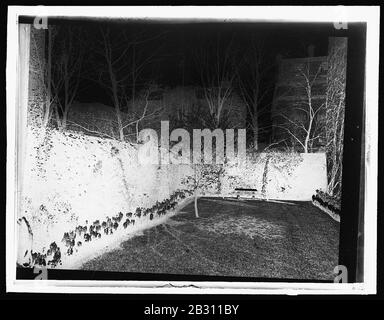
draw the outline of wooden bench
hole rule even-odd
[[[235,188],[235,190],[237,194],[237,198],[239,198],[241,197],[241,193],[245,193],[245,194],[249,193],[250,194],[250,198],[256,198],[256,194],[258,191],[257,189],[247,188]]]

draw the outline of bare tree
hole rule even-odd
[[[183,184],[187,184],[192,191],[194,195],[194,199],[195,217],[199,219],[198,203],[198,199],[202,193],[206,192],[210,188],[211,188],[216,184],[220,189],[220,178],[224,172],[224,168],[223,165],[198,163],[193,165],[193,174],[186,177]]]
[[[221,46],[219,37],[214,45],[206,45],[196,56],[196,61],[200,76],[200,78],[204,95],[211,117],[215,120],[216,126],[220,125],[221,118],[226,103],[230,103],[231,98],[234,88],[234,83],[236,75],[236,68],[234,52],[232,44],[232,41],[225,45]]]
[[[137,114],[132,110],[129,115],[122,110],[129,110],[129,105],[133,106],[136,102],[136,94],[137,82],[144,68],[153,63],[157,51],[155,50],[145,56],[141,55],[138,59],[137,48],[138,45],[154,39],[155,37],[140,38],[137,34],[131,38],[125,30],[121,30],[114,32],[109,28],[100,28],[101,38],[99,45],[102,49],[97,52],[103,57],[103,63],[99,67],[97,78],[98,83],[108,91],[111,95],[114,108],[119,139],[124,142],[125,136],[125,129],[134,125],[137,132],[139,123],[156,113],[147,114],[148,108],[148,97],[151,92],[146,90],[145,103],[143,107],[143,113]]]
[[[81,29],[74,27],[64,27],[58,32],[60,32],[56,37],[55,45],[53,49],[53,58],[50,78],[52,91],[55,103],[55,112],[57,125],[61,130],[65,130],[67,126],[68,113],[78,92],[84,54],[83,40],[81,36]]]
[[[149,110],[149,97],[153,91],[152,89],[153,87],[150,83],[144,91],[143,97],[135,102],[140,105],[139,112],[130,112],[127,119],[128,121],[124,124],[123,129],[128,128],[126,127],[134,126],[135,130],[136,142],[138,142],[139,136],[139,127],[140,123],[146,120],[147,121],[152,119],[156,119],[162,112],[162,108],[156,107],[152,110]]]
[[[35,118],[33,123],[39,126],[45,127],[49,124],[52,114],[54,103],[56,96],[51,93],[51,73],[52,49],[56,33],[56,27],[51,26],[47,31],[48,36],[47,51],[47,56],[45,58],[44,49],[41,45],[41,37],[45,36],[44,30],[32,29],[31,36],[31,67],[30,71],[34,79],[36,88],[38,88],[39,93],[35,93],[38,95],[37,102],[38,105],[33,107],[32,113]]]
[[[122,125],[122,129],[124,132],[126,128],[130,127],[134,129],[134,133],[124,133],[124,137],[135,135],[134,141],[138,142],[139,129],[140,123],[147,121],[151,121],[158,118],[163,109],[157,107],[152,110],[151,111],[149,97],[152,92],[150,84],[139,96],[136,102],[136,108],[128,113],[123,112],[121,113]],[[76,121],[70,120],[68,121],[71,125],[80,129],[85,132],[102,137],[120,140],[119,131],[116,132],[116,127],[118,130],[118,124],[115,118],[115,114],[114,112],[97,115],[93,111],[85,116],[86,119],[76,118]]]
[[[99,74],[99,83],[106,87],[110,91],[114,107],[117,122],[117,126],[120,140],[124,141],[123,121],[121,114],[122,105],[125,99],[124,82],[128,79],[129,75],[127,69],[128,62],[126,60],[126,54],[129,48],[129,44],[125,42],[125,49],[124,46],[125,38],[122,32],[122,40],[120,37],[119,41],[112,39],[111,30],[108,28],[101,28],[102,44],[102,55],[104,59],[104,67]],[[120,71],[126,71],[128,74],[120,77]],[[124,95],[120,95],[122,91]],[[106,79],[103,76],[105,75]]]
[[[280,124],[276,124],[276,126],[286,131],[293,141],[299,145],[304,153],[312,152],[316,143],[320,141],[323,137],[324,131],[324,122],[319,116],[325,108],[325,102],[323,103],[316,95],[315,88],[318,84],[317,82],[321,76],[323,66],[320,64],[313,70],[311,63],[309,61],[297,67],[297,78],[298,80],[295,84],[299,92],[303,92],[303,97],[302,99],[299,93],[296,97],[296,100],[292,108],[287,108],[278,114],[283,120]]]
[[[131,93],[131,104],[133,109],[136,101],[137,88],[140,84],[145,67],[157,61],[156,56],[158,56],[161,48],[161,46],[157,46],[155,49],[151,49],[149,55],[147,50],[143,49],[143,44],[153,41],[162,37],[166,33],[160,33],[153,35],[146,34],[144,31],[136,31],[130,34],[129,41],[131,48],[130,52],[131,64],[131,81],[129,85]]]
[[[268,63],[262,43],[256,39],[252,39],[248,52],[245,53],[241,66],[238,71],[238,75],[237,80],[239,89],[242,99],[247,107],[251,119],[250,124],[253,134],[253,146],[257,151],[260,131],[267,129],[259,126],[259,118],[264,115],[270,106],[270,103],[266,103],[266,98],[271,91],[273,87],[271,84],[266,83],[266,73],[273,67],[273,63]]]

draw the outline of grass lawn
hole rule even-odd
[[[203,198],[198,201],[200,218],[195,218],[192,202],[177,215],[171,218],[165,224],[149,229],[121,244],[121,249],[108,252],[84,264],[83,269],[88,270],[201,275],[309,279],[329,280],[333,279],[333,269],[338,263],[339,224],[308,202],[291,202],[291,204],[257,201],[244,201]]]

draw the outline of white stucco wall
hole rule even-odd
[[[69,232],[78,226],[98,220],[102,221],[119,213],[134,212],[137,207],[149,208],[159,201],[166,199],[177,190],[187,188],[182,182],[186,175],[194,173],[190,165],[138,165],[136,147],[116,141],[87,136],[75,133],[64,133],[54,130],[46,134],[41,129],[28,130],[22,200],[22,204],[17,218],[26,217],[33,231],[33,250],[39,252],[46,250],[50,243],[55,242],[60,246],[64,232]],[[226,166],[221,179],[221,192],[214,185],[207,189],[206,195],[237,196],[235,188],[253,188],[259,190],[254,194],[258,198],[310,201],[316,189],[325,189],[327,181],[325,154],[302,154],[263,153],[248,156],[246,167]],[[120,228],[112,238],[117,242],[139,228],[144,228],[164,220],[165,216],[157,217],[151,222],[148,216],[137,220],[135,227],[131,226],[125,230]],[[98,239],[79,250],[88,255],[113,240],[110,236]],[[67,266],[77,259],[67,257],[62,253]],[[19,241],[22,247],[19,251],[24,253],[25,241]],[[267,158],[268,162],[267,174],[265,171]]]
[[[257,155],[247,156],[247,164],[243,167],[236,166],[227,168],[225,175],[235,177],[234,179],[223,179],[223,193],[229,196],[237,195],[238,193],[234,192],[234,188],[248,188],[257,190],[254,194],[256,198],[260,198],[303,201],[310,201],[316,189],[320,189],[325,190],[327,185],[326,162],[326,157],[324,153],[291,154],[279,153],[262,153]],[[252,193],[242,191],[241,196],[252,195]],[[269,156],[268,166],[266,170],[266,163]],[[264,177],[265,169],[267,172]]]
[[[135,211],[137,207],[151,208],[156,202],[166,199],[180,187],[180,169],[173,166],[143,165],[138,164],[136,147],[116,141],[97,138],[76,133],[64,133],[54,130],[50,131],[46,135],[44,130],[36,129],[29,129],[27,137],[27,146],[23,179],[23,190],[21,207],[18,213],[18,218],[26,217],[33,232],[33,251],[38,252],[46,251],[52,242],[61,243],[64,233],[73,230],[79,225],[89,224],[96,220],[105,221],[107,217],[116,216],[119,212],[126,213]],[[145,227],[155,222],[147,216],[136,220],[135,227],[131,226],[121,232],[121,237],[136,230],[138,225]],[[19,241],[21,247],[27,246],[24,241]],[[22,238],[28,236],[24,233],[19,236]],[[22,248],[18,252],[26,252]],[[154,220],[161,218],[156,216]]]

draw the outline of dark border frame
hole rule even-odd
[[[364,201],[364,197],[360,197],[360,172],[365,166],[361,162],[363,149],[362,145],[364,137],[362,132],[363,124],[363,118],[365,103],[365,91],[366,25],[365,23],[348,24],[347,37],[348,35],[347,65],[345,115],[342,184],[342,196],[339,251],[339,264],[347,267],[348,273],[348,282],[356,282],[357,274],[359,216],[365,213],[360,211],[360,201]]]

